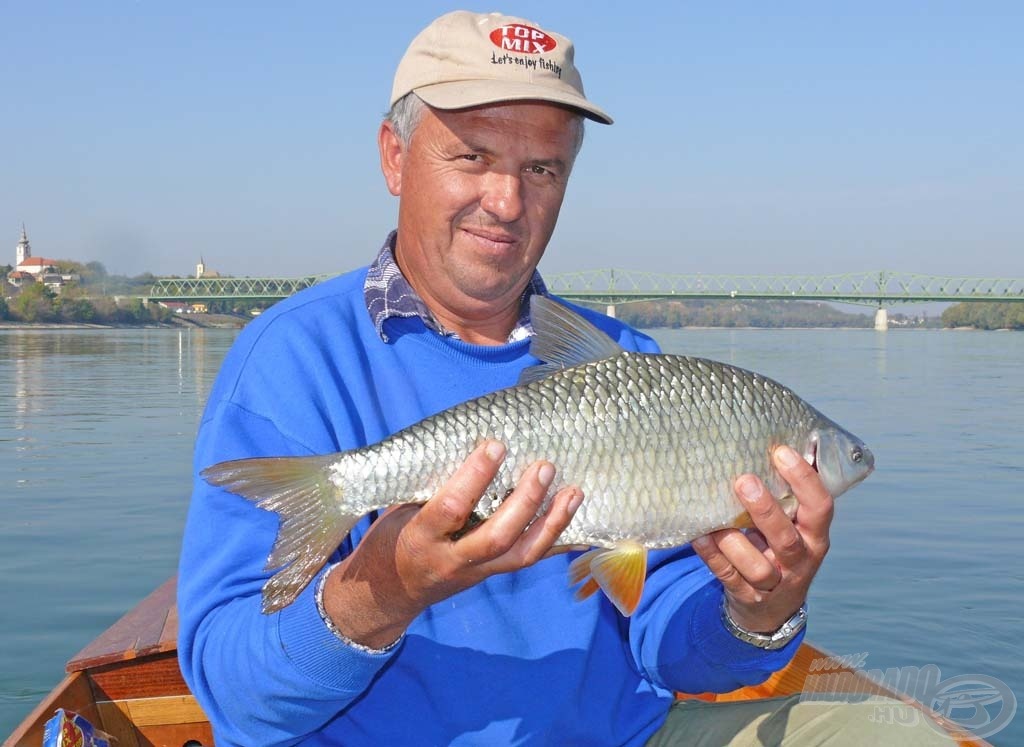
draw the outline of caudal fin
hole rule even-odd
[[[200,475],[212,485],[220,487],[255,502],[259,508],[278,513],[280,521],[278,534],[264,570],[280,569],[263,585],[262,611],[267,614],[277,611],[293,602],[340,544],[361,515],[345,512],[340,488],[329,480],[329,466],[338,459],[337,455],[308,457],[252,458],[219,463],[203,470]]]

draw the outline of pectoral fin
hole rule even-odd
[[[577,600],[585,599],[600,588],[621,613],[628,618],[639,604],[645,580],[647,561],[647,549],[636,542],[623,542],[612,548],[598,548],[583,554],[573,561],[569,570],[571,584],[583,583],[576,595]]]

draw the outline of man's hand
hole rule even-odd
[[[584,498],[577,487],[568,487],[556,493],[547,511],[532,523],[556,474],[552,464],[542,461],[531,464],[513,491],[489,519],[455,540],[451,536],[463,528],[504,458],[505,446],[490,440],[476,449],[448,482],[426,503],[401,505],[387,511],[374,524],[352,554],[330,573],[324,589],[324,607],[340,631],[355,642],[378,649],[396,640],[423,609],[496,574],[518,570],[531,565],[552,552],[553,546]]]
[[[736,529],[725,529],[694,541],[691,545],[723,584],[730,615],[739,626],[754,632],[773,632],[792,616],[806,599],[809,588],[829,548],[829,530],[833,516],[833,500],[810,465],[788,446],[780,446],[772,453],[773,461],[782,478],[789,484],[799,504],[795,520],[791,520],[759,479],[751,475],[740,476],[735,483],[737,496],[747,509],[756,528],[746,533]]]

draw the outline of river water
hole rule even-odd
[[[828,330],[653,330],[666,351],[706,356],[760,371],[783,382],[867,441],[877,455],[877,473],[838,502],[831,552],[811,593],[809,639],[835,653],[853,656],[868,669],[896,669],[903,674],[934,664],[948,692],[965,703],[978,693],[991,695],[982,716],[1004,719],[1012,702],[1024,698],[1024,658],[1018,652],[1024,614],[1024,561],[1018,545],[1024,533],[1024,334],[991,332]],[[191,447],[201,410],[220,361],[237,333],[226,330],[105,330],[9,329],[0,331],[0,670],[0,736],[4,736],[61,677],[64,662],[174,571],[189,492]],[[1024,715],[988,738],[996,745],[1024,745]],[[969,707],[952,713],[963,720],[973,712]]]

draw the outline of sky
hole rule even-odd
[[[376,147],[376,131],[388,103],[394,69],[410,40],[435,17],[460,7],[519,15],[572,38],[588,96],[616,119],[614,126],[590,125],[541,272],[615,268],[682,273],[834,274],[882,269],[938,275],[1024,277],[1024,2],[931,0],[803,2],[629,2],[524,1],[478,6],[407,0],[380,2],[200,2],[196,0],[0,0],[0,265],[11,261],[24,222],[36,256],[102,262],[111,274],[192,274],[199,257],[221,274],[289,276],[340,272],[369,263],[397,218],[397,202],[384,187]]]

